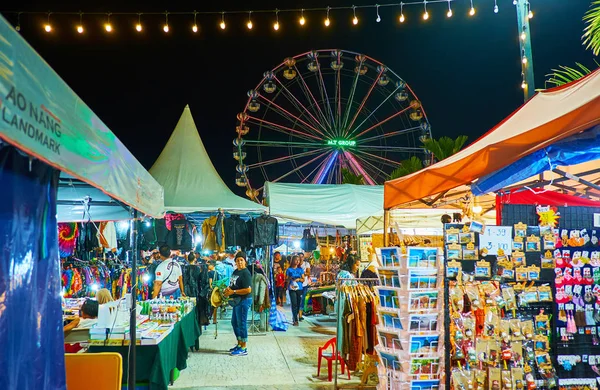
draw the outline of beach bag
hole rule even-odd
[[[303,236],[301,240],[301,247],[305,252],[309,252],[315,250],[317,247],[317,240],[314,234],[313,233],[311,228],[304,229]]]

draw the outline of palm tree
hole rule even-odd
[[[342,168],[342,183],[345,184],[364,185],[365,183],[364,177],[361,175],[357,175],[352,172],[348,169],[346,168]]]
[[[432,139],[424,139],[422,142],[425,149],[432,153],[436,160],[440,161],[460,151],[469,137],[462,135],[454,139],[447,137],[442,137],[438,140]],[[423,164],[419,158],[412,156],[410,159],[402,161],[399,168],[397,168],[390,174],[389,179],[390,180],[405,176],[423,169]]]
[[[600,0],[593,0],[589,9],[584,16],[583,19],[586,25],[582,39],[586,49],[590,49],[595,57],[600,55]],[[561,66],[557,69],[552,69],[552,73],[547,75],[548,79],[546,83],[555,86],[563,85],[583,77],[592,72],[589,68],[577,62],[575,67]],[[594,61],[599,68],[598,62]]]

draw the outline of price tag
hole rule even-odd
[[[498,255],[498,249],[503,249],[505,255],[510,255],[512,250],[512,226],[486,226],[486,227],[483,233],[480,237],[480,249],[487,249],[489,255]]]

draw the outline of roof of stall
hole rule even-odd
[[[123,208],[119,202],[150,216],[159,217],[163,215],[163,189],[112,132],[10,25],[4,18],[0,16],[0,93],[2,97],[0,108],[2,115],[0,122],[0,138],[7,143],[69,175],[75,180],[101,191],[104,196],[116,199],[114,207]],[[58,197],[60,203],[61,197],[60,191]]]
[[[186,106],[171,136],[160,155],[150,170],[151,175],[164,187],[164,199],[165,210],[178,213],[215,212],[221,208],[230,213],[237,213],[242,214],[254,212],[259,213],[267,210],[264,206],[234,194],[223,181],[213,165],[201,139],[191,113],[189,106]]]
[[[600,123],[600,69],[583,78],[564,86],[543,91],[538,93],[512,114],[478,140],[459,152],[433,165],[413,174],[385,183],[385,208],[389,209],[439,194],[443,195],[448,191],[463,185],[469,185],[476,180],[506,167],[522,158],[558,142],[587,130]]]

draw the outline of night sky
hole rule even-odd
[[[144,34],[134,33],[135,16],[112,16],[111,21],[116,31],[109,35],[102,29],[104,16],[84,16],[85,33],[82,37],[75,32],[78,16],[52,16],[53,34],[43,32],[44,15],[25,15],[21,17],[22,35],[125,144],[146,168],[150,168],[170,136],[185,105],[189,104],[201,136],[215,166],[226,183],[235,191],[235,162],[231,155],[237,113],[243,109],[247,99],[246,92],[256,86],[265,71],[272,69],[286,57],[314,49],[337,48],[364,53],[384,63],[407,81],[420,99],[431,123],[434,137],[467,135],[472,142],[523,103],[520,85],[520,60],[515,11],[511,0],[497,0],[501,12],[493,14],[493,0],[474,0],[477,13],[474,17],[467,16],[469,4],[466,0],[453,2],[454,17],[446,19],[447,4],[429,4],[430,21],[421,21],[422,7],[405,7],[406,23],[398,24],[399,7],[380,8],[381,23],[375,23],[375,9],[356,11],[361,23],[353,28],[351,11],[331,12],[332,25],[327,30],[323,25],[324,13],[306,13],[307,24],[302,28],[298,25],[298,14],[280,14],[281,29],[275,33],[272,28],[274,14],[253,14],[253,31],[246,29],[247,15],[227,16],[227,30],[218,29],[220,16],[198,16],[201,31],[195,36],[191,31],[192,17],[170,15],[171,32],[167,35],[162,32],[163,16],[143,16]],[[531,21],[536,88],[543,88],[546,74],[559,65],[572,65],[577,61],[593,67],[593,55],[583,49],[580,39],[584,25],[581,19],[589,6],[590,0],[531,0],[535,16]],[[3,1],[0,11],[41,11],[150,12],[208,10],[239,10],[352,5],[350,1],[312,2],[305,3],[268,1],[224,2],[219,6],[205,2],[119,2],[115,1],[93,2],[69,2],[22,1]],[[3,13],[13,23],[17,22],[15,14]]]

